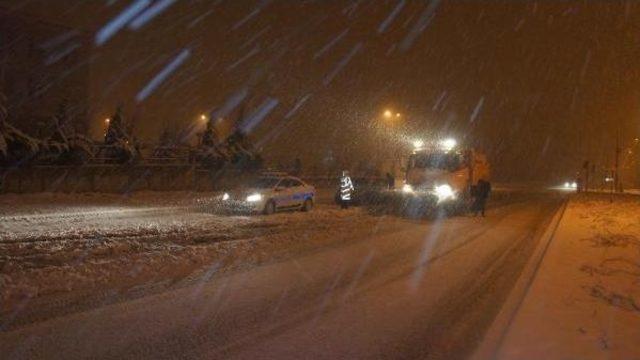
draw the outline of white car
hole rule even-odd
[[[266,175],[258,178],[243,189],[236,191],[225,192],[221,198],[223,202],[229,205],[259,213],[270,214],[274,213],[280,210],[295,209],[299,209],[303,211],[309,211],[313,208],[315,200],[315,188],[296,177],[284,175]]]

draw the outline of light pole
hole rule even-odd
[[[619,173],[619,160],[621,151],[620,146],[620,130],[618,126],[616,137],[615,159],[614,172],[614,183],[615,191],[617,192],[621,192],[620,180]]]
[[[386,108],[376,117],[375,126],[375,131],[376,135],[379,139],[375,145],[377,154],[378,170],[386,169],[392,173],[396,173],[395,169],[406,150],[406,136],[404,136],[404,115],[393,108]]]

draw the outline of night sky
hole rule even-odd
[[[291,161],[297,156],[306,164],[320,163],[331,154],[341,162],[355,164],[360,160],[392,155],[396,150],[409,151],[411,139],[450,135],[487,150],[498,178],[554,180],[573,175],[587,158],[601,166],[611,166],[617,129],[626,145],[640,133],[640,3],[607,1],[519,2],[441,1],[267,1],[261,0],[177,1],[138,30],[125,27],[101,45],[96,44],[95,34],[135,0],[0,1],[9,10],[78,28],[86,34],[91,51],[90,110],[93,136],[99,138],[106,118],[119,102],[124,104],[128,118],[135,116],[138,135],[151,142],[167,127],[185,129],[198,124],[198,115],[217,110],[231,97],[246,88],[245,115],[272,98],[278,104],[251,133],[253,140],[262,144],[264,157],[270,160]],[[149,81],[181,54],[189,56],[147,97],[139,102],[136,97]],[[388,107],[403,114],[399,121],[381,123],[381,112]],[[219,124],[227,129],[238,115],[240,105]]]

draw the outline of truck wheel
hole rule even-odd
[[[270,215],[276,212],[276,206],[274,201],[273,200],[269,200],[266,204],[265,206],[264,213],[266,215]]]
[[[308,212],[312,210],[313,206],[313,200],[311,199],[306,199],[303,204],[302,208],[300,209],[304,212]]]

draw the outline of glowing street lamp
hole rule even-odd
[[[393,115],[391,111],[392,110],[385,110],[383,114],[385,118],[391,118]]]
[[[205,121],[207,120],[207,116],[205,114],[201,114],[200,116],[200,120]]]
[[[107,123],[107,126],[110,122],[110,118],[106,118],[104,121],[106,125]]]
[[[395,116],[397,117],[395,118],[400,118],[401,116],[402,115],[398,112],[398,114],[397,112]]]

